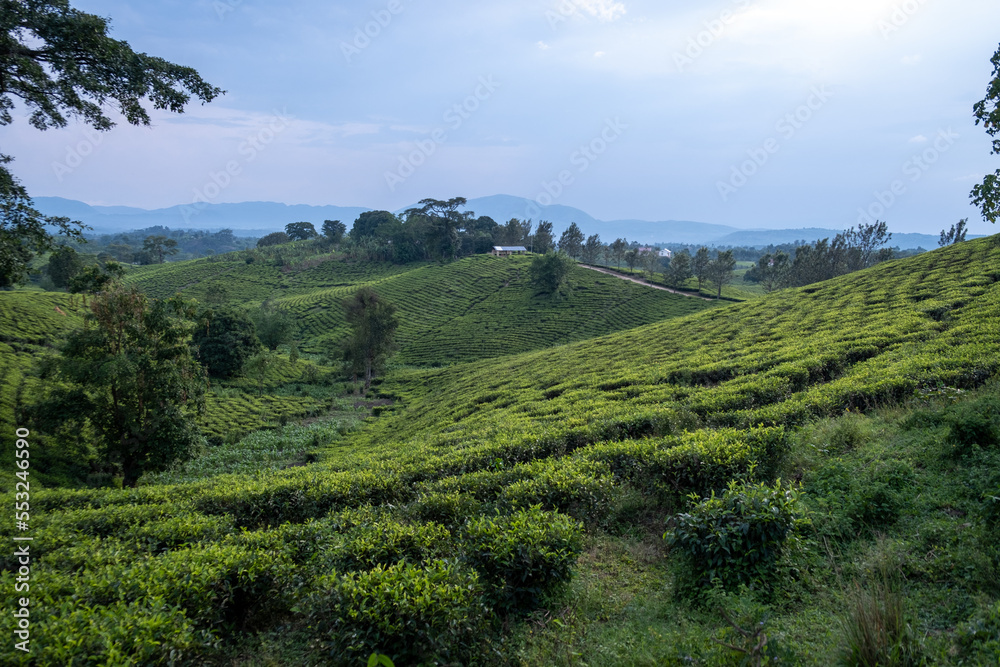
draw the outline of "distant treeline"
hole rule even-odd
[[[241,250],[253,247],[258,239],[236,237],[231,229],[225,229],[215,232],[200,230],[173,230],[164,226],[154,226],[148,228],[121,233],[88,236],[88,243],[79,249],[90,254],[99,255],[103,253],[120,262],[145,265],[159,263],[169,256],[175,261],[192,259]],[[163,247],[165,255],[161,256],[158,245]]]

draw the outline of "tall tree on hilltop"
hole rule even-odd
[[[365,394],[370,388],[372,382],[383,368],[388,359],[397,348],[395,341],[395,333],[399,323],[395,313],[395,307],[384,300],[370,287],[362,287],[355,295],[344,302],[345,315],[351,330],[350,336],[344,345],[344,356],[349,368],[356,374],[363,374]]]
[[[105,110],[113,104],[130,125],[150,125],[150,118],[143,102],[149,102],[153,108],[180,113],[193,96],[207,103],[223,92],[205,82],[193,69],[133,51],[126,42],[108,37],[109,20],[71,8],[67,0],[50,0],[26,2],[8,0],[0,3],[0,126],[13,123],[14,97],[22,101],[30,113],[29,124],[40,130],[67,126],[67,117],[75,117],[101,132],[115,126]],[[85,226],[68,218],[44,216],[34,208],[26,190],[8,169],[12,157],[0,154],[0,287],[10,287],[23,281],[32,257],[53,247],[53,238],[45,226],[55,226],[60,234],[79,239]]]
[[[604,249],[603,245],[598,234],[595,234],[588,237],[582,249],[582,262],[593,265],[597,263]]]
[[[721,291],[724,285],[729,284],[733,279],[736,266],[736,261],[732,250],[717,252],[717,257],[709,262],[706,271],[706,278],[717,286],[717,299],[721,299]]]
[[[318,236],[314,226],[311,222],[296,222],[285,225],[285,232],[291,240],[307,240]]]
[[[553,234],[553,226],[551,222],[545,221],[540,221],[533,236],[532,244],[532,252],[539,254],[544,254],[555,249],[555,242]]]
[[[151,235],[144,240],[143,247],[143,252],[147,254],[151,261],[150,263],[160,264],[164,263],[166,256],[178,254],[178,244],[176,240],[162,235]]]
[[[575,259],[580,257],[583,247],[585,236],[576,223],[572,222],[570,225],[562,234],[559,241],[559,250],[564,252],[570,257]]]
[[[625,254],[628,249],[628,243],[626,239],[622,238],[618,238],[610,245],[611,254],[615,259],[617,268],[621,269],[621,264],[625,257]]]
[[[950,230],[942,230],[939,241],[941,247],[965,241],[967,232],[967,226],[968,218],[960,220],[957,224],[951,226]]]
[[[664,271],[664,277],[666,282],[676,288],[680,288],[686,281],[692,277],[691,260],[690,254],[686,249],[676,253],[671,257],[668,268]]]
[[[341,243],[346,232],[346,226],[340,220],[325,220],[322,226],[322,232],[327,241],[335,245]]]
[[[699,292],[702,288],[703,284],[708,278],[707,272],[710,261],[711,261],[707,247],[704,246],[698,249],[691,262],[691,271],[694,277],[697,279]]]

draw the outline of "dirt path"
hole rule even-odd
[[[640,278],[622,274],[605,268],[588,265],[580,263],[580,267],[592,270],[633,282],[648,287],[676,294],[693,298],[698,298],[707,301],[714,301],[716,300],[698,295],[672,289],[662,286],[650,283]]]

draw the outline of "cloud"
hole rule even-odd
[[[928,141],[927,137],[921,134],[913,137],[909,139],[909,143],[924,143]]]
[[[922,61],[922,55],[909,55],[911,56],[906,56],[901,59],[901,63],[908,66],[912,66],[918,64]]]
[[[538,41],[537,43],[537,47],[541,50],[547,50],[551,48],[548,44],[543,41]]]
[[[607,54],[603,51],[598,51],[594,53],[594,57],[597,58],[601,58],[605,56]]]
[[[575,4],[588,13],[602,21],[610,22],[622,17],[627,12],[624,3],[611,0],[575,0]]]

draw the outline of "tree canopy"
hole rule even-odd
[[[537,256],[533,259],[529,269],[532,282],[539,293],[557,297],[561,288],[566,282],[573,263],[565,253],[561,252],[557,253],[550,251],[543,255]]]
[[[56,433],[71,428],[93,431],[101,458],[121,475],[125,486],[134,486],[143,472],[162,470],[188,456],[200,436],[191,412],[203,404],[204,378],[200,365],[191,357],[189,312],[181,301],[149,301],[137,288],[112,284],[91,301],[87,326],[70,334],[59,358],[50,361],[45,373],[55,375],[48,397],[30,411],[45,432]]]
[[[126,42],[108,37],[109,20],[71,8],[67,0],[23,1],[1,0],[0,5],[0,125],[12,124],[16,98],[22,102],[29,112],[29,124],[40,130],[67,126],[68,118],[76,117],[98,130],[107,130],[116,125],[106,113],[107,108],[114,106],[131,125],[150,125],[150,115],[144,105],[180,113],[193,96],[207,103],[224,92],[205,82],[195,70],[132,50]],[[53,248],[53,239],[47,225],[72,238],[82,238],[83,225],[68,218],[44,216],[34,208],[25,189],[6,167],[13,158],[0,154],[0,288],[22,283],[32,256]]]
[[[384,366],[389,357],[397,348],[395,341],[395,333],[399,323],[395,313],[395,307],[383,299],[371,287],[362,287],[355,295],[344,302],[345,316],[352,332],[344,345],[344,357],[350,371],[357,375],[362,374],[365,392],[369,390],[372,382]]]
[[[992,79],[988,84],[986,96],[974,105],[974,114],[977,125],[982,123],[987,133],[994,138],[992,142],[992,153],[1000,156],[1000,105],[1000,46],[991,60],[993,67]],[[994,224],[1000,216],[1000,168],[995,173],[986,175],[982,183],[975,186],[970,196],[974,204],[979,207],[984,218]]]
[[[240,375],[245,362],[260,351],[261,343],[257,335],[255,325],[246,312],[233,308],[223,308],[213,311],[206,311],[200,315],[201,324],[194,331],[193,342],[198,350],[199,359],[213,377],[228,378]]]
[[[313,224],[309,222],[296,222],[285,225],[285,232],[290,239],[295,240],[307,240],[318,236],[315,228]]]

